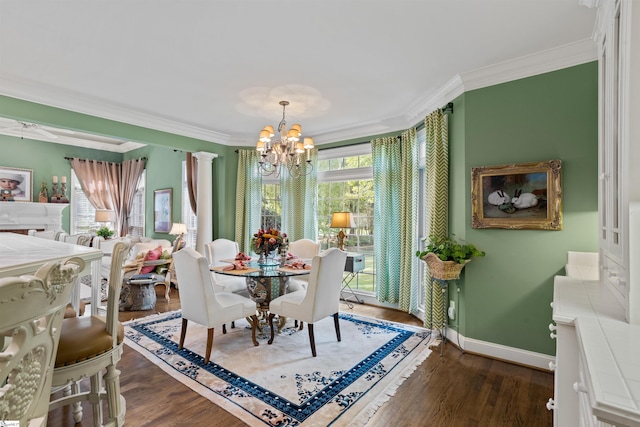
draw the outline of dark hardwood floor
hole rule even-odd
[[[467,426],[526,426],[537,427],[552,426],[552,413],[545,408],[545,403],[553,394],[553,374],[458,351],[454,345],[447,343],[441,358],[438,347],[432,353],[397,390],[395,395],[376,412],[367,426],[408,426],[412,427]],[[246,424],[173,379],[138,353],[125,346],[124,356],[118,366],[122,391],[126,399],[126,425],[134,427],[185,426],[246,426]],[[356,304],[351,311],[366,316],[421,326],[421,321],[405,313],[395,310]],[[120,320],[124,321],[180,308],[179,292],[172,288],[170,304],[164,300],[164,287],[158,285],[156,309],[151,311],[120,312]],[[75,424],[70,409],[64,408],[49,412],[48,425],[52,427],[93,426],[91,406],[84,401],[82,423]],[[350,310],[345,304],[341,304],[341,311]]]

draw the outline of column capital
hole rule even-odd
[[[208,161],[210,162],[214,159],[218,157],[218,154],[209,152],[204,152],[200,152],[192,153],[193,156],[196,157],[199,163],[204,161]]]

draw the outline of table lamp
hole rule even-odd
[[[183,240],[183,235],[187,233],[187,229],[185,224],[181,223],[173,223],[170,231],[169,234],[174,235],[178,235],[177,239],[175,240]],[[173,245],[177,248],[179,248],[175,241]]]
[[[113,210],[103,209],[97,209],[95,212],[95,222],[98,223],[104,223],[105,226],[107,224],[105,223],[110,223],[115,222],[115,213]]]
[[[95,212],[95,222],[103,226],[96,231],[96,235],[104,238],[105,239],[110,239],[115,233],[115,231],[110,229],[108,224],[114,223],[116,220],[116,216],[114,210],[102,209],[97,209]]]
[[[355,226],[351,212],[333,212],[331,220],[330,228],[340,228],[340,231],[337,236],[338,240],[338,247],[340,250],[344,250],[344,240],[347,236],[342,229],[347,228],[354,228]]]

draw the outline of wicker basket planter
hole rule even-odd
[[[427,265],[432,278],[443,280],[454,280],[460,278],[460,273],[467,263],[471,261],[470,259],[463,263],[459,263],[452,261],[443,261],[436,255],[432,251],[421,258]]]

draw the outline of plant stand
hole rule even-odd
[[[442,358],[445,342],[446,344],[447,315],[448,287],[450,282],[457,282],[461,272],[464,267],[470,260],[462,264],[451,261],[442,261],[434,253],[429,253],[422,258],[427,265],[429,270],[429,275],[431,279],[429,292],[431,292],[435,281],[440,285],[442,294],[441,300],[442,322],[437,328],[442,340],[440,351],[440,355]],[[433,328],[433,318],[434,304],[432,303],[430,307],[430,323]],[[464,350],[460,347],[460,351],[464,354]]]
[[[442,341],[440,348],[440,356],[443,357],[444,346],[447,340],[446,331],[448,323],[447,318],[447,305],[446,303],[448,299],[448,292],[449,282],[457,282],[457,279],[447,280],[431,277],[431,288],[436,281],[440,285],[442,294],[441,305],[442,323],[436,327],[441,337]],[[432,303],[430,313],[431,324],[433,325],[433,314],[434,306]],[[464,353],[461,347],[460,350]]]

